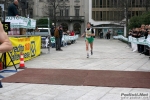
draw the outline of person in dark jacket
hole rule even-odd
[[[56,51],[62,51],[60,44],[60,39],[59,26],[55,29],[54,35],[55,39]]]
[[[54,36],[55,26],[54,25],[56,24],[52,23],[51,32],[51,36]]]
[[[8,16],[18,16],[19,15],[18,10],[18,0],[14,0],[14,2],[8,6]]]
[[[110,32],[112,31],[108,31],[106,35],[107,39],[110,39],[110,34],[111,36]]]
[[[63,31],[62,26],[59,27],[59,32],[60,44],[60,48],[62,45],[61,46],[62,42]]]

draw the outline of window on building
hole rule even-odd
[[[64,13],[63,9],[60,9],[60,16],[63,16],[63,11]]]
[[[103,6],[102,5],[102,1],[104,0],[99,0],[99,4],[101,9]]]
[[[96,11],[96,16],[95,20],[98,21],[99,19],[99,11]]]
[[[29,15],[31,19],[32,17],[33,19],[33,9],[30,9]]]
[[[75,6],[75,16],[79,16],[80,14],[80,6]]]
[[[110,0],[106,0],[107,2],[107,7],[110,7]]]
[[[65,9],[65,16],[69,16],[69,9]]]
[[[50,16],[53,16],[53,10],[54,9],[50,8]]]
[[[106,1],[108,0],[103,0],[103,8],[106,8]]]
[[[95,19],[95,11],[92,11],[92,19],[96,20]]]
[[[139,3],[140,3],[140,7],[143,7],[144,5],[144,0],[140,0]]]
[[[136,7],[136,5],[135,0],[131,0],[132,2],[132,7]]]
[[[95,0],[92,0],[92,7],[95,8]]]
[[[74,2],[80,2],[80,0],[74,0]]]
[[[97,9],[98,8],[100,7],[99,2],[99,0],[96,0],[96,5],[95,3]]]

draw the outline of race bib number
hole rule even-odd
[[[89,38],[92,36],[88,36],[92,33],[88,30],[86,33],[86,37]]]

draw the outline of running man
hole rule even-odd
[[[92,30],[91,25],[88,21],[87,25],[87,29],[86,27],[85,32],[82,36],[82,37],[85,36],[86,48],[87,54],[87,58],[89,58],[89,43],[90,45],[91,51],[91,55],[93,55],[93,43],[95,34],[93,28]]]

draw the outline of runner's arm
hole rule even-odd
[[[85,30],[81,37],[84,37],[86,34],[86,28]]]
[[[5,31],[4,31],[2,23],[0,21],[0,44],[1,42],[0,49],[0,53],[2,53],[12,50],[12,45]]]
[[[81,37],[84,37],[86,33],[83,33]]]

